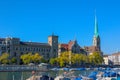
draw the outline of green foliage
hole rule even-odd
[[[100,54],[99,52],[94,52],[93,54],[89,55],[89,62],[92,64],[98,65],[102,64],[103,60],[103,58]]]
[[[39,55],[41,54],[35,53],[36,54],[29,53],[27,54],[20,55],[22,56],[20,57],[22,60],[24,64],[28,64],[32,62],[35,63],[35,64],[40,62],[42,58],[43,57]]]
[[[72,60],[73,64],[80,65],[84,63],[87,63],[88,61],[87,56],[81,53],[82,54],[74,54],[73,59]]]
[[[41,61],[42,57],[42,56],[39,55],[41,54],[35,53],[36,54],[32,55],[32,62],[37,63],[39,63]]]
[[[40,62],[44,63],[48,63],[50,61],[48,60],[47,60],[42,57]]]
[[[70,52],[66,51],[66,52],[61,53],[60,57],[57,59],[57,61],[61,67],[71,64],[71,59],[72,61],[71,57],[74,55]]]
[[[57,58],[51,58],[50,60],[50,64],[53,65],[55,65],[57,62]]]
[[[21,55],[21,57],[20,57],[22,60],[24,64],[29,64],[32,60],[32,53],[30,53],[26,54]]]
[[[79,54],[76,53],[76,54],[69,52],[65,52],[61,53],[61,55],[57,58],[52,58],[50,59],[50,63],[51,65],[58,64],[59,64],[60,67],[63,67],[67,65],[85,65],[86,63],[95,64],[93,65],[98,65],[102,64],[103,60],[103,57],[99,54],[101,53],[95,52],[91,55],[88,55],[88,56],[84,54],[81,53]]]
[[[17,63],[17,59],[18,58],[14,57],[11,59],[11,63],[15,63],[13,64]]]
[[[86,55],[82,54],[74,54],[70,52],[66,52],[68,51],[61,53],[61,54],[58,58],[54,58],[50,59],[50,64],[55,65],[53,64],[58,63],[60,67],[63,67],[67,65],[71,65],[75,64],[79,65],[84,62],[88,62],[87,61],[86,57],[87,59]]]
[[[0,62],[3,64],[8,64],[9,62],[9,54],[7,53],[3,53],[0,57]]]
[[[69,56],[71,53],[68,52],[65,52],[61,53],[62,54],[58,57],[56,58],[51,58],[50,60],[50,64],[53,65],[58,64],[62,67],[68,64],[69,64],[70,59]]]

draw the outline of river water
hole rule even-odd
[[[32,76],[31,72],[0,72],[0,80],[25,80],[31,76]],[[36,72],[36,75],[40,75],[43,74],[47,75],[51,77],[56,77],[56,76],[64,73],[66,71],[48,71],[46,72]],[[94,70],[86,70],[84,71],[74,71],[73,75],[75,76],[82,75],[87,75]]]
[[[71,73],[70,76],[78,76],[82,75],[83,76],[87,76],[92,72],[94,71],[99,72],[99,71],[102,72],[100,70],[96,69],[88,69],[90,70],[87,69],[85,70],[76,70],[78,71],[74,70],[76,71],[71,71],[57,70],[54,71],[50,70],[45,72],[35,71],[37,73],[34,75],[40,75],[38,76],[43,75],[48,75],[49,77],[53,77],[54,78],[59,75],[66,73]],[[19,72],[21,71],[17,72],[13,71],[9,72],[4,72],[0,71],[0,80],[25,80],[31,77],[32,75],[31,71],[27,71]],[[113,71],[120,72],[120,68],[118,69],[111,69],[111,71]],[[120,80],[120,79],[116,79],[119,80]]]

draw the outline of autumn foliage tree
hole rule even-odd
[[[26,54],[21,55],[21,57],[20,57],[22,60],[24,64],[30,64],[28,63],[32,62],[32,53],[30,53]]]
[[[43,57],[39,54],[38,53],[32,54],[33,53],[30,53],[26,54],[21,55],[21,57],[20,57],[22,60],[24,64],[28,64],[32,62],[36,64],[40,62]]]
[[[75,65],[75,64],[79,65],[83,62],[84,62],[88,61],[85,59],[87,58],[86,55],[82,54],[79,54],[75,53],[75,54],[68,51],[61,53],[61,55],[59,57],[50,59],[50,64],[52,64],[52,65],[56,63],[59,64],[60,68],[61,67],[68,65]]]
[[[77,54],[79,53],[72,53],[67,51],[62,53],[61,54],[59,57],[55,58],[51,58],[50,60],[50,64],[54,65],[55,64],[59,64],[60,67],[63,67],[67,65],[78,65],[76,66],[85,65],[87,63],[98,65],[102,64],[103,60],[103,57],[99,54],[101,53],[95,52],[91,55],[86,55],[81,53]]]
[[[41,54],[35,53],[36,54],[32,55],[32,62],[37,63],[39,63],[43,57],[41,56],[39,55]]]
[[[9,54],[7,53],[3,53],[0,57],[0,62],[3,64],[8,64],[9,62]]]
[[[102,64],[104,60],[103,59],[102,55],[98,52],[92,52],[94,53],[88,56],[89,58],[89,63],[96,65],[98,65]]]
[[[11,60],[11,63],[16,64],[17,63],[17,59],[18,58],[15,57],[11,58],[10,62]]]

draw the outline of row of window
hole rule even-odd
[[[1,47],[1,50],[6,50],[6,47]]]
[[[19,44],[21,42],[17,41],[12,41],[14,42],[10,41],[0,41],[0,44],[8,44],[6,45],[15,44]]]
[[[32,48],[26,47],[28,48],[23,47],[25,48],[20,48],[16,47],[15,50],[26,51],[32,51],[45,52],[50,52],[50,49],[46,48]]]

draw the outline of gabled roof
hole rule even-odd
[[[70,51],[73,45],[74,45],[75,41],[70,41],[68,44],[68,48]]]
[[[71,40],[67,43],[69,44],[60,44],[60,47],[66,49],[67,50],[71,50],[72,46],[77,42],[75,41],[71,41]],[[81,49],[80,45],[79,48]]]
[[[67,50],[68,50],[68,44],[61,44],[61,48],[63,48]]]
[[[84,47],[86,51],[91,52],[99,51],[99,49],[95,46],[86,46]]]

